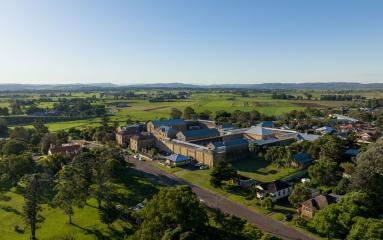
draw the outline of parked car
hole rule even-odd
[[[134,159],[138,159],[139,158],[139,154],[134,154],[133,157]]]
[[[207,165],[203,165],[205,164],[201,165],[199,168],[202,170],[207,169],[210,167]]]
[[[198,168],[202,166],[203,164],[198,162],[193,165]]]

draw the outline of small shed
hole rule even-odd
[[[179,154],[173,154],[169,156],[164,157],[166,158],[166,162],[168,165],[176,167],[177,166],[181,166],[190,163],[190,158],[186,156]]]
[[[292,155],[293,160],[291,164],[294,167],[300,168],[304,168],[310,165],[313,161],[313,160],[309,154],[307,153],[299,153]]]

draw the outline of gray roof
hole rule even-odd
[[[311,142],[317,140],[320,136],[314,134],[298,133],[297,135],[297,139],[300,140],[308,141]]]
[[[245,133],[250,134],[259,135],[263,136],[272,135],[273,133],[272,131],[267,129],[260,126],[256,126],[251,128],[246,131],[245,132]]]

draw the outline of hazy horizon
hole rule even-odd
[[[373,1],[332,1],[328,0],[315,2],[299,0],[288,1],[200,1],[109,1],[67,1],[63,2],[14,0],[16,1],[0,1],[0,83],[37,84],[113,83],[119,85],[165,83],[179,83],[205,85],[224,84],[339,82],[383,83],[383,17],[381,13],[383,2]]]

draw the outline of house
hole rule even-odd
[[[169,156],[165,156],[166,162],[169,166],[173,166],[173,167],[185,165],[189,163],[190,163],[190,158],[181,154],[173,154]]]
[[[258,140],[264,140],[269,139],[274,137],[274,132],[270,130],[260,126],[254,126],[256,127],[251,127],[251,128],[244,132],[245,136],[249,138],[249,139]]]
[[[177,139],[184,141],[189,141],[206,139],[210,138],[219,137],[220,135],[219,131],[217,129],[213,128],[207,128],[205,129],[191,130],[185,131],[181,131],[176,134]]]
[[[329,195],[324,195],[320,194],[322,195],[317,195],[317,196],[301,203],[300,206],[297,211],[299,215],[312,219],[319,210],[321,210],[330,204],[336,202],[336,199]]]
[[[146,151],[151,148],[155,146],[155,138],[150,134],[146,133],[146,134],[143,133],[132,136],[130,139],[130,149],[134,151],[135,152],[141,152]]]
[[[325,127],[317,128],[318,129],[314,130],[322,135],[330,134],[336,131],[334,130],[336,129],[332,129],[334,128],[327,126],[323,126]]]
[[[139,124],[133,124],[117,128],[116,135],[116,141],[118,145],[124,146],[128,146],[129,144],[130,137],[134,135],[139,134],[142,130],[143,126]]]
[[[48,155],[58,154],[62,153],[63,154],[68,154],[70,155],[75,154],[81,150],[81,145],[79,144],[64,144],[61,146],[57,147],[53,147],[49,148],[48,153]]]
[[[276,181],[268,183],[263,183],[256,186],[257,190],[257,195],[256,193],[257,198],[261,199],[265,197],[267,193],[270,196],[272,201],[275,202],[290,195],[292,191],[292,185],[284,181],[280,180],[276,180]]]
[[[313,161],[313,160],[309,154],[307,153],[297,153],[292,155],[293,160],[291,164],[292,167],[301,168],[305,168],[309,166]]]
[[[354,123],[361,122],[357,119],[353,118],[343,115],[339,114],[334,114],[330,115],[331,117],[336,119],[337,121],[337,122],[346,124],[349,123]]]
[[[369,142],[374,141],[378,139],[380,135],[377,131],[363,131],[359,133],[358,132],[358,137],[360,140]]]
[[[172,128],[178,131],[186,131],[187,129],[187,122],[182,119],[172,119],[170,120],[157,120],[149,121],[147,124],[147,131],[150,133],[154,133],[155,129],[156,129],[161,126],[167,126]]]

